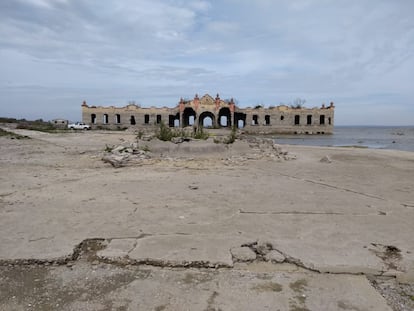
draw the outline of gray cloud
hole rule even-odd
[[[398,105],[400,112],[405,106],[408,112],[399,118],[406,123],[414,118],[409,102],[414,94],[412,87],[414,64],[414,21],[411,17],[414,7],[413,1],[331,1],[327,0],[277,1],[261,0],[257,1],[235,0],[214,1],[192,0],[89,1],[75,0],[5,0],[0,2],[0,85],[0,114],[15,114],[28,110],[28,97],[32,106],[45,107],[41,111],[46,118],[51,118],[60,111],[68,113],[68,118],[75,119],[80,113],[79,104],[83,100],[121,105],[132,99],[149,105],[174,105],[180,96],[188,97],[202,92],[221,93],[225,96],[238,98],[241,105],[251,105],[256,103],[273,104],[293,101],[296,97],[306,98],[310,106],[333,100],[337,102],[338,118],[344,123],[354,122],[355,118],[347,119],[356,103],[362,102],[364,109],[390,109],[390,105]],[[385,123],[390,121],[379,118],[370,122]],[[13,110],[6,104],[13,101]],[[347,117],[341,120],[340,114]]]

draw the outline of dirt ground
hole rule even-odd
[[[138,138],[135,132],[98,131],[47,133],[24,130],[12,130],[17,134],[29,137],[0,136],[0,310],[323,310],[414,310],[414,153],[401,151],[273,145],[268,139],[245,138],[232,144],[215,143],[214,140],[170,143]]]

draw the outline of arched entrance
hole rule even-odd
[[[190,126],[194,125],[196,117],[196,113],[192,108],[188,107],[184,109],[183,114],[183,127]]]
[[[130,119],[130,124],[132,125],[136,125],[135,117],[133,116],[131,116]]]
[[[218,119],[218,125],[222,127],[229,127],[232,125],[231,122],[231,113],[229,108],[225,107],[220,109]]]
[[[234,121],[237,126],[237,128],[244,128],[246,124],[246,115],[245,113],[235,112],[234,115]]]
[[[180,119],[179,113],[174,114],[176,115],[169,115],[169,127],[179,127]]]
[[[201,113],[199,117],[199,126],[201,126],[205,128],[212,127],[214,127],[216,122],[215,121],[215,117],[213,113],[208,111],[204,111],[206,112]]]

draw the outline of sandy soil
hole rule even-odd
[[[293,146],[274,146],[265,140],[244,139],[232,145],[216,144],[212,141],[183,142],[178,144],[138,140],[134,132],[76,132],[53,134],[21,130],[14,131],[31,139],[0,138],[0,309],[9,310],[313,310],[413,310],[414,250],[414,153],[401,151]],[[123,164],[116,168],[102,158],[113,156]]]

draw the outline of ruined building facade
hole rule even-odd
[[[219,94],[214,98],[207,94],[199,98],[197,94],[192,100],[180,100],[177,106],[173,108],[164,107],[160,108],[153,107],[145,108],[132,104],[122,107],[116,107],[88,106],[85,101],[82,105],[82,121],[96,129],[115,129],[131,127],[144,128],[158,127],[161,122],[171,127],[183,128],[189,126],[197,127],[230,128],[234,126],[249,133],[265,134],[269,133],[303,134],[332,134],[334,124],[334,106],[332,102],[328,107],[323,106],[319,108],[294,108],[284,105],[266,108],[259,106],[252,108],[239,108],[232,99],[227,101],[220,99]]]

